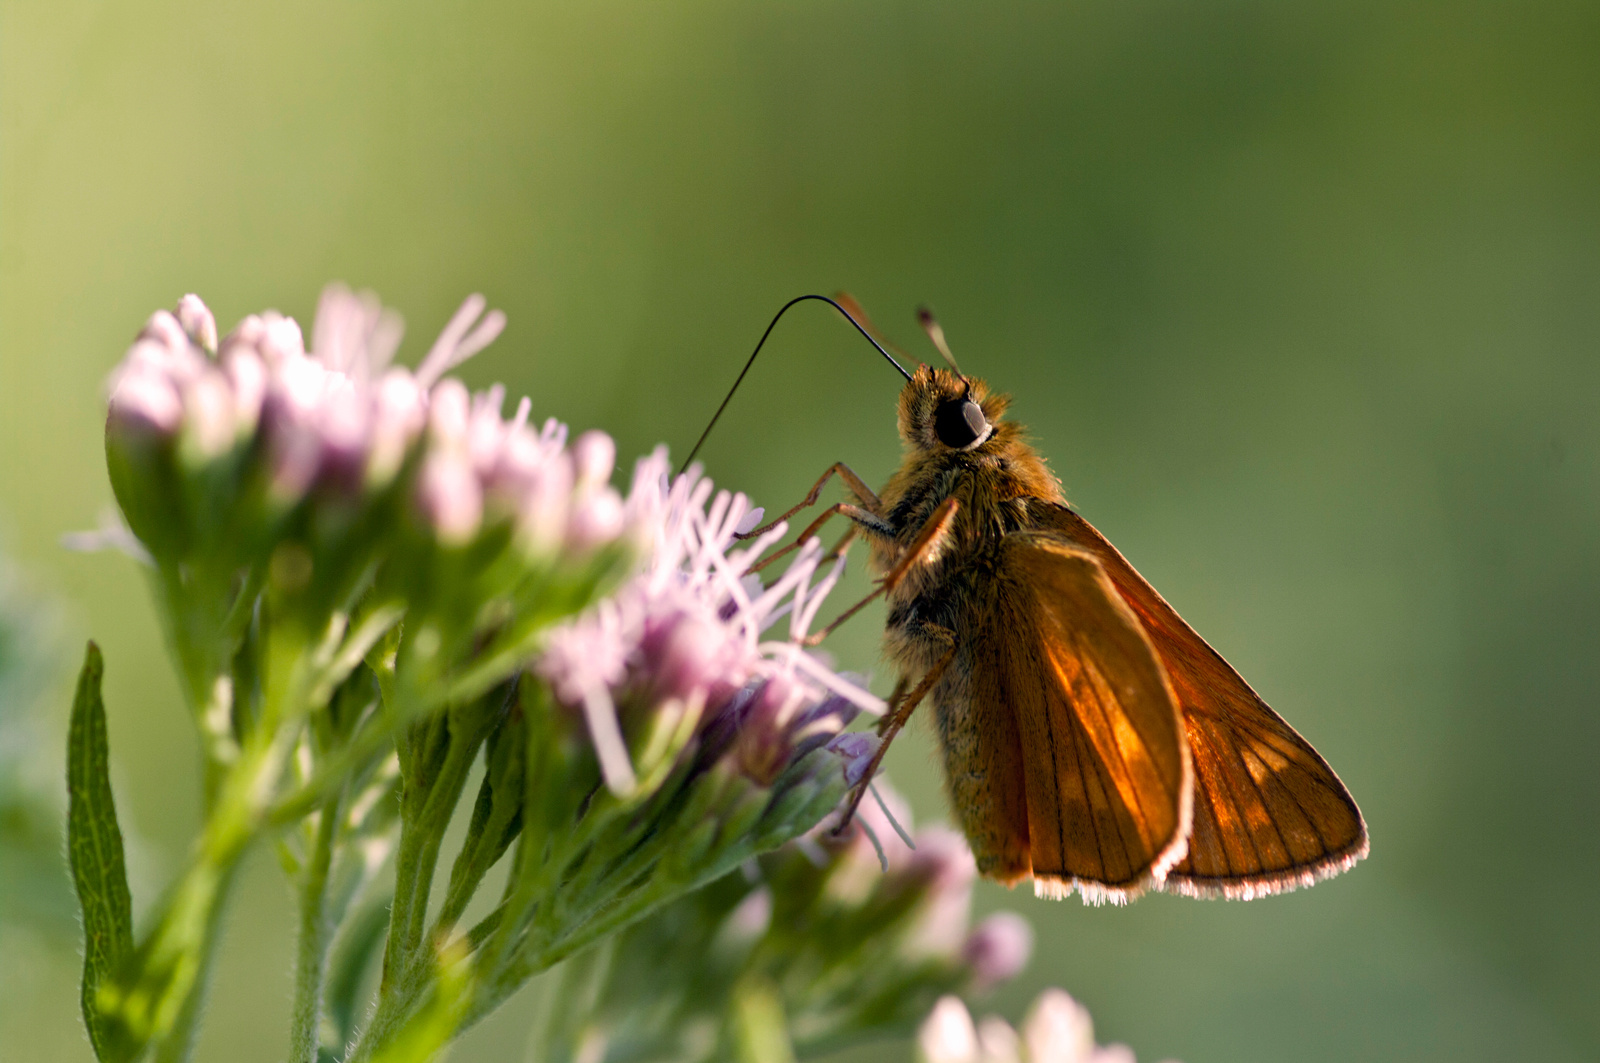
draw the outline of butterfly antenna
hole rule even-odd
[[[734,383],[678,471],[681,476],[692,462],[727,407],[733,396],[749,371],[763,346],[778,322],[790,308],[807,301],[818,301],[826,303],[839,311],[908,382],[913,378],[851,313],[833,299],[823,295],[809,294],[793,298],[779,310],[767,327]]]
[[[904,361],[915,364],[921,361],[890,340],[882,330],[877,327],[857,300],[849,292],[837,291],[833,297],[855,322],[882,346]]]
[[[926,306],[921,306],[917,312],[918,321],[935,347],[957,376],[966,379],[956,362],[948,346],[943,330],[931,310]]]

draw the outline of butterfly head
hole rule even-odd
[[[1008,396],[991,394],[984,382],[949,370],[921,365],[904,386],[899,399],[898,425],[901,436],[911,448],[929,453],[977,450],[999,435],[999,421],[1009,401]]]

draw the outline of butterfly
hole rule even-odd
[[[951,807],[983,874],[1010,886],[1031,878],[1037,895],[1059,899],[1077,891],[1087,903],[1124,903],[1150,889],[1197,897],[1248,899],[1306,886],[1347,869],[1368,853],[1367,827],[1352,797],[1325,760],[1196,633],[1105,537],[1066,503],[1058,481],[1005,413],[1009,399],[959,371],[933,315],[922,312],[923,325],[950,368],[922,365],[907,377],[897,405],[902,465],[879,493],[839,462],[785,518],[816,501],[825,482],[837,475],[855,501],[833,505],[795,541],[807,540],[828,517],[842,513],[869,547],[887,605],[885,653],[900,674],[878,750],[845,815],[854,810],[890,742],[920,703],[930,702]],[[870,340],[876,334],[859,307],[843,295],[837,305]]]

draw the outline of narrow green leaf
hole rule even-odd
[[[79,678],[70,721],[67,777],[69,797],[68,834],[70,864],[82,912],[85,941],[85,955],[81,1001],[84,1018],[95,1053],[103,1063],[130,1058],[132,1054],[96,1004],[98,988],[133,949],[131,903],[125,868],[123,841],[117,820],[109,778],[107,729],[101,691],[103,663],[99,649],[91,640]]]

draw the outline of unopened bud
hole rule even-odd
[[[258,424],[267,388],[267,378],[265,366],[257,352],[247,347],[237,346],[221,359],[222,369],[229,381],[234,401],[234,415],[241,435],[253,432]]]
[[[386,484],[398,471],[403,462],[407,451],[421,432],[427,417],[426,397],[409,372],[390,368],[378,381],[374,391],[371,436],[366,475],[368,483],[374,485]]]
[[[608,483],[614,467],[616,450],[612,438],[602,431],[595,430],[583,433],[573,444],[572,452],[579,491],[592,488]]]
[[[529,470],[530,480],[517,518],[519,530],[527,545],[537,553],[555,552],[561,547],[567,534],[569,513],[571,506],[572,467],[569,455],[563,452],[554,455]]]
[[[464,455],[439,449],[429,454],[422,465],[417,490],[417,501],[425,520],[441,543],[451,546],[463,545],[476,535],[482,519],[482,493],[472,469]]]
[[[176,309],[175,316],[178,322],[191,341],[209,354],[217,354],[217,330],[214,316],[204,302],[195,294],[189,293],[181,298]]]
[[[976,1029],[964,1004],[955,996],[945,996],[940,999],[919,1029],[917,1041],[920,1060],[924,1063],[977,1063],[979,1048]]]
[[[963,956],[971,971],[975,992],[986,992],[1014,978],[1026,965],[1032,951],[1033,933],[1031,925],[1017,913],[1002,911],[989,916],[970,933],[963,947]]]
[[[189,346],[189,338],[177,318],[170,311],[160,310],[152,314],[139,334],[139,339],[152,341],[171,352],[181,351]]]
[[[447,378],[434,385],[430,393],[428,426],[432,444],[459,448],[465,451],[470,421],[471,396],[464,384],[453,378]]]
[[[166,377],[157,373],[132,371],[124,374],[115,382],[109,402],[108,433],[116,435],[129,431],[136,433],[169,436],[175,432],[182,419],[183,405],[176,389]]]
[[[615,491],[608,487],[581,499],[575,504],[569,519],[566,538],[569,548],[580,554],[586,553],[596,547],[615,540],[624,530],[625,516],[622,500]]]
[[[1004,1020],[991,1014],[978,1022],[977,1037],[982,1063],[1021,1063],[1021,1042],[1015,1030]]]
[[[302,331],[297,322],[274,311],[268,311],[259,317],[263,327],[258,343],[261,354],[270,364],[306,357]]]
[[[1068,1063],[1090,1059],[1095,1051],[1092,1022],[1087,1010],[1060,988],[1048,988],[1038,997],[1024,1022],[1022,1029],[1023,1040],[1027,1047],[1030,1063]]]
[[[223,372],[209,369],[187,385],[183,394],[187,451],[196,460],[203,462],[216,458],[233,446],[236,440],[236,426],[234,397]]]

